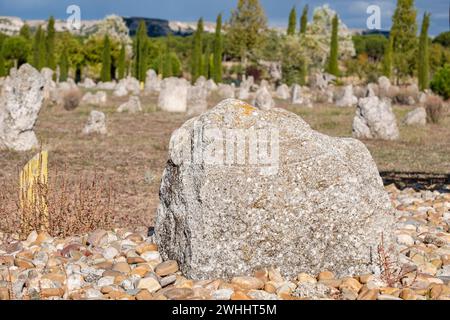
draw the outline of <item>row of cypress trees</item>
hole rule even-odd
[[[383,65],[383,72],[386,77],[391,78],[396,75],[397,81],[401,78],[412,75],[416,66],[417,69],[418,80],[420,90],[428,89],[430,85],[430,71],[429,62],[430,58],[429,51],[429,39],[428,35],[430,23],[430,14],[425,12],[423,17],[420,36],[418,42],[418,51],[416,51],[417,43],[416,33],[417,33],[416,13],[413,0],[398,0],[396,10],[393,17],[393,23],[389,40],[386,45],[384,54]]]
[[[291,35],[291,36],[296,34],[297,26],[297,16],[296,7],[294,6],[290,12],[289,17],[287,33],[287,35]],[[308,20],[308,12],[309,8],[306,4],[303,9],[302,14],[300,20],[300,29],[299,33],[301,34],[305,34],[306,32]]]
[[[391,35],[386,45],[383,60],[383,74],[389,78],[392,77],[394,67],[398,77],[402,77],[411,74],[412,64],[417,66],[418,81],[420,90],[424,90],[429,88],[430,81],[429,54],[429,41],[428,32],[430,24],[430,14],[426,12],[424,13],[419,41],[419,47],[417,56],[414,55],[416,43],[416,34],[417,30],[416,21],[416,13],[413,0],[398,0],[396,12],[393,17],[393,26],[391,30]],[[339,54],[338,30],[339,26],[339,19],[336,14],[332,22],[332,31],[330,47],[330,53],[327,68],[327,72],[336,76],[339,76],[339,66],[338,62]],[[287,34],[293,36],[296,32],[296,9],[294,6],[290,13]],[[308,8],[306,5],[301,18],[300,29],[301,34],[306,32]]]
[[[213,53],[211,53],[211,48],[207,45],[205,48],[203,41],[204,26],[202,17],[200,18],[197,24],[197,28],[193,38],[191,62],[191,69],[192,81],[194,82],[201,76],[212,79],[217,83],[222,82],[222,63],[223,49],[222,26],[222,16],[220,13],[216,20],[216,27],[213,47]]]
[[[33,57],[32,62],[33,66],[39,70],[45,67],[55,70],[56,68],[55,45],[55,38],[56,34],[55,29],[55,19],[52,17],[50,17],[47,26],[47,30],[43,30],[41,26],[39,26],[34,36],[33,43]],[[24,34],[25,33],[29,32],[28,28],[23,30]]]

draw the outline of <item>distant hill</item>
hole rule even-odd
[[[139,21],[144,20],[147,26],[147,32],[150,37],[155,37],[166,36],[170,34],[181,36],[188,36],[194,33],[197,22],[189,22],[171,21],[163,19],[136,17],[122,17],[129,30],[130,36],[135,36],[139,23]],[[46,20],[23,20],[18,17],[1,16],[0,19],[0,32],[9,35],[17,35],[22,27],[26,22],[32,29],[36,29],[39,25],[46,25]],[[82,20],[80,30],[74,31],[70,31],[75,34],[82,35],[89,35],[97,29],[96,26],[103,20]],[[55,20],[55,28],[58,32],[67,31],[66,20]],[[213,33],[215,29],[215,23],[211,22],[204,22],[204,31]]]

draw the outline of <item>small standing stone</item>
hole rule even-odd
[[[83,134],[89,135],[94,133],[101,134],[103,135],[107,133],[106,122],[106,117],[104,113],[99,111],[93,110],[91,112],[86,125],[83,130]]]

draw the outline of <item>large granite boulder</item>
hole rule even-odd
[[[163,258],[177,260],[184,275],[196,279],[226,278],[238,275],[248,275],[258,267],[279,267],[283,276],[294,277],[300,272],[317,273],[325,269],[331,270],[338,276],[352,275],[378,271],[377,249],[383,233],[386,245],[391,243],[394,220],[393,209],[373,159],[364,144],[351,138],[333,138],[314,131],[299,116],[280,108],[264,111],[238,100],[228,99],[200,116],[189,120],[171,136],[169,158],[163,174],[160,191],[160,204],[157,211],[155,233],[157,245]]]
[[[189,84],[185,79],[179,78],[171,77],[163,80],[161,86],[161,90],[159,96],[158,102],[158,106],[161,110],[169,112],[186,112],[187,108],[187,99]]]
[[[399,139],[400,136],[395,116],[392,110],[390,99],[380,99],[375,96],[364,98],[359,100],[355,116],[353,122],[353,136],[359,139],[369,139],[392,140]]]
[[[12,68],[10,76],[5,79],[1,92],[0,109],[0,149],[10,149],[18,151],[26,151],[38,146],[38,140],[33,130],[41,108],[44,97],[44,89],[46,82],[45,78],[38,71],[28,64],[24,64],[17,70]]]

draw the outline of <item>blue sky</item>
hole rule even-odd
[[[76,4],[80,6],[83,19],[96,19],[101,18],[108,14],[114,13],[125,16],[140,16],[185,21],[194,21],[203,16],[206,20],[213,21],[218,13],[222,12],[228,19],[231,9],[236,6],[237,0],[0,0],[0,14],[16,16],[26,19],[42,19],[52,15],[58,18],[66,18],[66,7],[71,4]],[[390,28],[392,15],[396,4],[396,0],[271,0],[261,0],[271,24],[281,26],[287,24],[287,17],[292,6],[296,5],[299,10],[307,3],[312,7],[327,3],[334,9],[338,11],[341,17],[350,28],[365,28],[367,16],[366,9],[370,4],[376,4],[381,7],[382,23],[382,29]],[[419,13],[418,18],[419,24],[425,9],[433,14],[430,33],[434,35],[449,30],[449,10],[450,0],[415,0]]]

